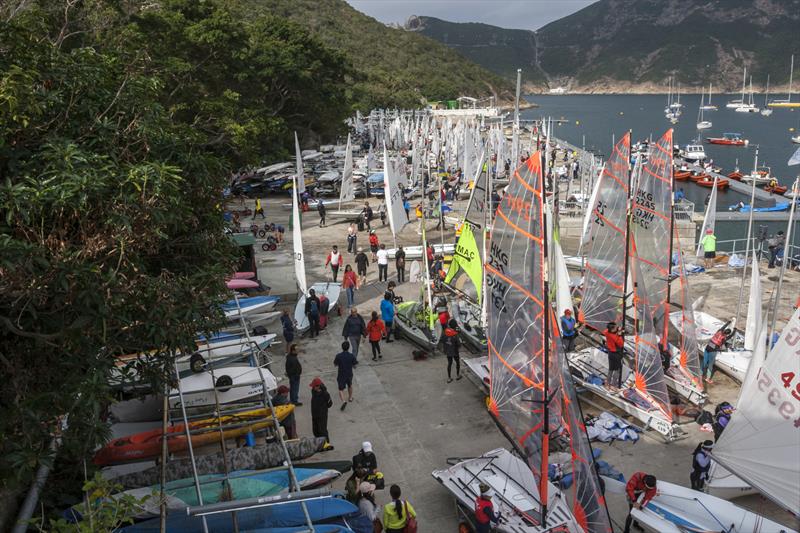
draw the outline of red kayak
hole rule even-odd
[[[713,188],[714,184],[714,179],[703,179],[696,182],[698,186],[709,188]],[[725,179],[718,179],[716,189],[727,189],[729,186],[729,181]]]
[[[732,172],[727,175],[728,178],[740,181],[743,176],[743,174],[737,170]]]
[[[673,171],[673,176],[674,180],[679,181],[685,181],[689,179],[691,175],[691,171],[675,171],[674,173]]]
[[[787,192],[789,187],[780,185],[770,186],[769,185],[764,187],[764,191],[774,194],[783,194]]]

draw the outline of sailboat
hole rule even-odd
[[[704,93],[701,93],[701,101],[698,112],[698,121],[695,127],[699,130],[708,129],[712,127],[712,122],[708,121],[704,119],[704,111],[706,107],[704,104]],[[709,98],[710,100],[710,93]]]
[[[713,105],[712,106],[711,100],[712,88],[712,84],[710,83],[709,85],[708,98],[707,102],[703,105],[701,101],[701,109],[704,111],[714,111],[718,110],[717,106]]]
[[[747,73],[747,69],[745,65],[743,73],[742,94],[741,99],[735,99],[730,101],[726,104],[726,108],[733,109],[737,110],[740,106],[745,105],[745,96]]]
[[[745,103],[744,92],[743,95],[743,103],[736,108],[735,111],[741,113],[757,113],[761,110],[754,104],[754,96],[752,84],[752,77],[751,75],[749,85],[749,94]]]
[[[792,102],[792,89],[793,77],[794,55],[792,54],[790,62],[790,68],[789,85],[788,94],[786,99],[774,100],[768,104],[769,107],[778,108],[785,108],[800,107],[800,102]]]
[[[504,449],[492,450],[477,458],[463,461],[447,469],[434,471],[433,476],[452,492],[461,507],[472,510],[480,482],[488,485],[495,491],[494,508],[506,517],[494,530],[503,533],[556,531],[592,533],[612,531],[568,368],[561,354],[557,325],[548,298],[548,249],[540,152],[536,152],[515,173],[496,215],[485,265],[489,289],[488,343],[492,380],[488,408],[497,425],[513,445],[519,458]],[[550,434],[559,428],[569,435],[570,459],[574,481],[571,502],[548,481]]]
[[[295,178],[295,185],[292,190],[292,238],[295,273],[299,296],[295,307],[294,316],[297,332],[302,334],[309,330],[310,324],[305,312],[306,298],[312,288],[315,292],[316,296],[321,299],[324,297],[328,299],[330,312],[337,307],[341,289],[341,284],[326,281],[317,283],[308,288],[306,277],[302,238],[302,228],[298,197],[298,183],[296,174]],[[298,163],[299,170],[298,175],[302,176],[302,163]]]
[[[764,103],[764,107],[761,110],[761,114],[764,116],[769,116],[774,112],[770,107],[769,109],[768,104],[769,92],[770,78],[768,74]]]

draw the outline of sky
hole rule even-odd
[[[410,15],[421,15],[430,16],[454,22],[481,22],[506,28],[535,30],[551,22],[585,7],[597,0],[346,0],[356,9],[385,23],[397,23],[404,24]]]

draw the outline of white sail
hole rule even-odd
[[[386,207],[392,233],[395,238],[408,221],[403,208],[403,183],[405,180],[405,176],[400,176],[390,163],[388,151],[384,143],[384,190]]]
[[[296,157],[296,174],[295,189],[298,190],[298,194],[302,194],[305,190],[305,181],[303,169],[302,156],[297,135],[296,131],[294,134],[295,139]]]
[[[707,229],[715,230],[717,194],[717,177],[715,177],[713,186],[710,195],[709,202],[706,208],[705,214],[700,234],[700,239],[697,247],[696,254],[699,258],[703,256],[703,251],[702,240],[706,233]]]
[[[353,162],[351,140],[349,133],[348,135],[345,158],[340,189],[340,203],[350,201],[355,199],[353,179]]]
[[[751,275],[750,296],[748,304],[748,311],[746,323],[744,346],[745,350],[753,351],[756,347],[759,326],[762,321],[762,296],[760,274],[757,258],[752,260]]]
[[[553,240],[554,261],[555,269],[556,291],[555,297],[557,308],[557,316],[563,315],[566,309],[574,310],[569,283],[569,275],[564,256],[559,241]]]
[[[800,447],[800,331],[800,309],[797,309],[784,329],[778,342],[764,362],[760,366],[762,346],[758,346],[743,384],[738,408],[714,447],[713,456],[726,468],[749,483],[755,488],[796,516],[800,515],[798,504],[800,500],[800,462],[798,458]]]
[[[298,183],[297,176],[295,176],[295,186],[292,193],[292,235],[294,258],[295,274],[299,291],[304,296],[307,292],[307,285],[304,261],[302,238],[302,232],[301,221],[298,198]]]
[[[584,246],[589,236],[589,226],[594,214],[593,209],[585,209],[584,217],[578,255],[580,258]],[[588,205],[588,206],[592,206],[596,205],[598,195],[602,181],[601,179],[596,179]],[[600,170],[600,175],[604,174],[605,166]]]

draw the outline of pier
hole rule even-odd
[[[677,165],[684,165],[692,171],[703,172],[707,174],[713,178],[724,179],[728,181],[730,189],[749,197],[752,193],[752,186],[751,184],[735,180],[721,174],[707,170],[694,163],[690,163],[682,158],[675,157],[675,161]],[[778,201],[791,200],[791,196],[789,192],[784,195],[773,194],[763,190],[757,186],[755,190],[755,199],[761,202],[765,202],[770,206],[774,206]]]

